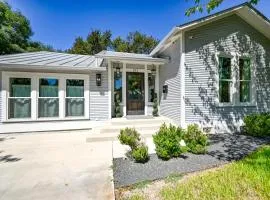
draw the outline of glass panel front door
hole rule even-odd
[[[127,95],[127,115],[144,115],[145,98],[144,83],[144,73],[127,72],[127,91],[126,89]]]

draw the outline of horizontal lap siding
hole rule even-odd
[[[109,110],[109,106],[108,87],[108,75],[107,71],[103,72],[91,72],[90,75],[90,120],[106,120],[109,118],[108,114]],[[102,82],[101,86],[97,86],[96,83],[96,73],[101,73],[102,78]]]
[[[177,123],[180,124],[180,107],[181,109],[180,102],[181,91],[180,74],[180,41],[178,38],[178,40],[171,44],[171,46],[166,49],[161,56],[170,57],[170,59],[169,63],[165,64],[166,65],[160,67],[160,96],[160,114],[163,116],[169,117]],[[168,94],[163,94],[162,91],[163,85],[168,85]]]
[[[242,120],[244,116],[254,112],[264,112],[270,110],[270,76],[269,72],[270,54],[270,41],[247,23],[236,15],[232,15],[223,19],[186,32],[185,37],[186,55],[185,59],[186,71],[185,75],[186,87],[185,95],[186,107],[186,123],[199,123],[203,125],[209,125],[214,127],[214,124],[221,122],[226,124],[231,132],[236,130],[233,124]],[[253,107],[217,107],[214,102],[218,92],[215,88],[216,83],[217,67],[215,63],[215,53],[220,52],[231,52],[248,53],[255,57],[256,79],[256,96],[257,106]]]
[[[0,70],[0,125],[2,122],[3,117],[2,114],[3,107],[2,102],[2,73]]]

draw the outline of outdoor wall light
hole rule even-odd
[[[116,73],[118,77],[120,74],[120,67],[116,67]]]
[[[101,86],[101,74],[99,73],[97,74],[96,75],[96,84],[97,86]]]
[[[151,72],[154,76],[156,73],[156,69],[154,68],[153,69],[152,67]]]
[[[168,85],[163,85],[163,93],[166,94],[168,93]]]

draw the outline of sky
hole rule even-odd
[[[111,30],[114,38],[118,36],[126,37],[129,32],[138,31],[154,37],[161,40],[173,27],[181,24],[207,15],[206,12],[202,14],[198,13],[189,17],[185,16],[185,11],[194,4],[194,0],[5,0],[11,5],[13,9],[21,11],[29,20],[34,33],[32,40],[40,41],[50,45],[57,49],[65,50],[71,47],[76,37],[81,36],[85,38],[90,31],[94,29],[99,29],[103,31],[107,30]],[[266,17],[270,18],[270,0],[260,0],[259,4],[256,6]],[[224,3],[213,12],[215,12],[246,2],[243,0],[224,0]]]

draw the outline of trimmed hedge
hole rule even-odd
[[[245,128],[244,126],[244,128],[245,134],[253,136],[270,136],[270,113],[262,113],[260,114],[252,114],[248,116],[244,117]]]

